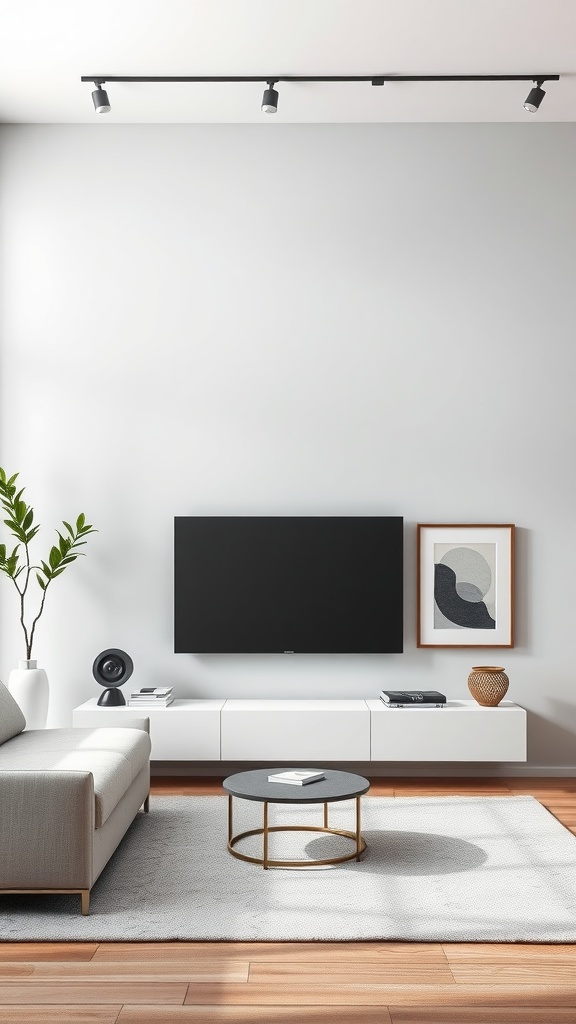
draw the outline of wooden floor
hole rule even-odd
[[[31,1024],[183,1024],[193,1022],[240,1024],[491,1024],[576,1024],[576,945],[366,942],[346,943],[0,943],[0,1021]],[[534,795],[576,835],[576,779],[409,779],[373,780],[371,795]],[[152,790],[157,794],[214,794],[222,792],[218,780],[157,779]]]

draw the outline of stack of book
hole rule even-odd
[[[407,708],[411,707],[440,708],[446,706],[446,696],[438,691],[416,691],[412,690],[398,691],[390,691],[382,690],[379,697],[386,707],[393,708]]]
[[[294,770],[275,774],[268,776],[268,782],[279,783],[301,786],[324,779],[325,775],[322,771],[306,770]]]
[[[132,692],[127,703],[129,707],[152,708],[167,707],[173,702],[173,687],[157,687],[141,688],[140,690]]]

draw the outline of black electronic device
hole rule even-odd
[[[217,654],[370,654],[401,653],[403,648],[403,518],[398,516],[187,516],[175,518],[174,636],[176,653]]]
[[[106,688],[96,703],[104,707],[114,707],[121,706],[126,704],[124,696],[118,688],[129,679],[133,671],[133,661],[127,653],[118,649],[107,649],[99,654],[94,661],[92,670],[95,679]]]

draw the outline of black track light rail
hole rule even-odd
[[[81,76],[81,82],[92,82],[99,85],[113,82],[136,83],[199,83],[312,82],[370,82],[374,85],[382,85],[386,82],[414,82],[497,81],[532,81],[539,82],[559,80],[560,74],[540,74],[504,75],[375,75],[353,76],[303,76],[281,75],[245,76],[131,76],[99,75]]]

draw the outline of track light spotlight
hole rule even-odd
[[[536,84],[536,87],[531,89],[524,103],[524,109],[534,114],[538,109],[546,93],[541,87],[543,81],[539,80]]]
[[[274,114],[277,112],[278,102],[278,91],[274,89],[275,81],[271,80],[267,82],[268,88],[264,91],[261,108],[262,112],[269,114]]]
[[[94,81],[95,89],[92,93],[92,98],[96,114],[102,114],[110,112],[111,109],[107,92],[101,88],[103,81]]]

